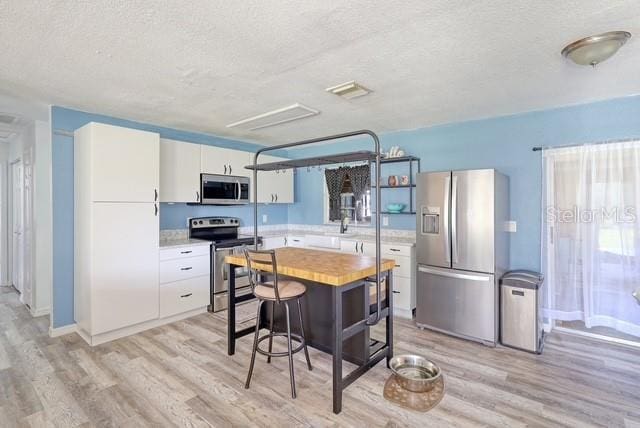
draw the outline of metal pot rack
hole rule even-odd
[[[370,130],[360,130],[351,132],[311,139],[274,146],[262,148],[255,153],[253,165],[246,166],[246,169],[253,170],[253,197],[254,219],[254,235],[256,250],[258,245],[258,199],[257,195],[258,181],[258,171],[273,171],[333,164],[338,164],[362,161],[375,162],[375,183],[379,185],[381,176],[380,167],[381,163],[380,144],[378,136]],[[355,136],[369,136],[373,141],[374,151],[355,151],[330,155],[287,160],[268,163],[258,164],[258,159],[260,155],[266,152],[320,143]],[[381,279],[380,275],[381,261],[381,229],[380,225],[381,205],[381,195],[380,186],[376,184],[375,189],[376,198],[375,219],[376,272],[375,280],[377,296],[376,303],[376,313],[369,316],[365,323],[370,326],[375,325],[381,320]]]

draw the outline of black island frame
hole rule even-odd
[[[325,298],[330,292],[330,300],[332,328],[330,344],[319,338],[315,341],[312,333],[309,345],[333,355],[333,413],[340,413],[342,406],[342,391],[372,367],[386,357],[387,367],[393,355],[393,280],[392,269],[381,273],[381,240],[380,233],[381,197],[380,186],[375,185],[375,225],[376,271],[375,278],[367,278],[341,286],[334,286],[305,282],[311,291],[326,289],[317,293]],[[262,148],[255,153],[253,165],[245,167],[253,171],[254,239],[258,250],[258,205],[257,201],[258,171],[270,171],[360,161],[375,162],[375,184],[380,183],[380,172],[381,158],[379,137],[371,130],[360,130],[351,132]],[[374,151],[360,151],[308,158],[258,164],[259,156],[266,152],[292,148],[358,136],[369,136],[373,141]],[[235,265],[228,264],[228,355],[235,354],[235,339],[255,333],[255,326],[236,331],[235,305],[253,299],[252,294],[235,297]],[[364,310],[363,319],[355,320],[344,329],[343,317],[345,305],[358,306]],[[383,317],[386,321],[385,344],[369,338],[369,327],[377,324]],[[343,346],[344,341],[355,339],[356,335],[364,336],[364,342],[357,346],[362,352],[349,350],[345,356]],[[342,357],[358,365],[356,369],[343,378],[342,373]],[[369,305],[369,285],[375,281],[376,291],[376,303]],[[380,284],[385,278],[387,282],[385,291],[384,308]],[[264,312],[261,316],[261,324],[267,318]],[[307,327],[313,323],[306,322]]]

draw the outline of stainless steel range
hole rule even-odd
[[[232,217],[202,217],[189,219],[189,238],[212,241],[211,258],[211,302],[209,306],[209,312],[217,312],[227,308],[227,292],[228,288],[227,271],[224,259],[227,255],[241,253],[243,246],[253,246],[255,242],[253,236],[243,236],[238,234],[238,229],[240,225],[240,219]],[[251,293],[246,268],[236,268],[236,296]],[[263,241],[258,237],[259,247]]]

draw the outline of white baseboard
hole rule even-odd
[[[49,336],[53,338],[53,337],[57,337],[77,332],[77,328],[76,323],[64,326],[55,328],[50,327],[49,332]]]
[[[32,308],[30,311],[32,317],[38,317],[50,314],[50,308],[48,307],[44,307],[46,308],[37,308],[39,309]]]
[[[168,317],[152,320],[131,326],[125,327],[120,329],[99,334],[91,336],[85,331],[78,327],[75,330],[89,345],[94,346],[144,331],[153,328],[201,314],[206,313],[207,311],[207,306]]]
[[[554,330],[555,331],[572,335],[585,337],[601,341],[624,346],[637,349],[640,349],[640,343],[624,339],[611,337],[593,333],[578,330],[565,327],[555,327]]]

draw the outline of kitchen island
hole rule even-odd
[[[307,344],[333,356],[333,412],[340,413],[342,405],[342,391],[386,356],[387,364],[393,355],[393,337],[392,270],[396,262],[389,259],[382,259],[380,265],[380,276],[386,285],[381,288],[380,309],[375,298],[370,297],[375,288],[376,260],[372,257],[298,248],[287,247],[276,249],[278,276],[291,278],[306,284],[307,292],[303,300],[303,314]],[[228,270],[228,309],[228,355],[235,354],[235,339],[255,332],[255,326],[235,331],[235,306],[250,299],[254,295],[235,296],[235,269],[239,266],[246,267],[246,261],[243,255],[232,255],[225,258]],[[370,325],[385,319],[386,326],[384,342],[372,340],[369,333]],[[260,326],[266,328],[271,312],[271,305],[263,305],[260,317]],[[357,368],[343,378],[342,372],[342,359],[357,364]],[[274,317],[275,330],[281,329],[283,325],[283,315],[276,306]],[[300,325],[294,325],[292,329],[300,331]],[[298,317],[293,313],[292,321]]]

